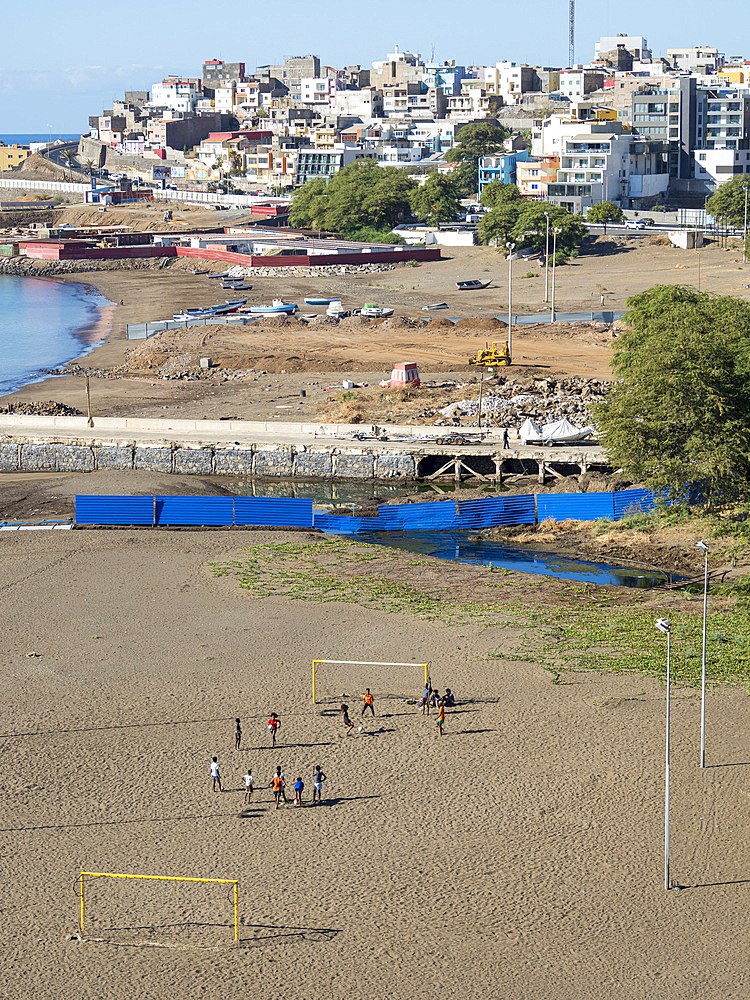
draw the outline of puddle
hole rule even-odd
[[[399,549],[417,554],[434,556],[446,560],[502,568],[578,582],[646,589],[679,580],[679,576],[660,572],[648,567],[622,566],[579,560],[558,552],[499,544],[492,540],[469,540],[468,533],[453,531],[398,533],[376,532],[357,535],[357,540]]]
[[[439,500],[443,496],[470,490],[474,492],[478,489],[491,495],[507,492],[509,487],[492,485],[483,488],[478,482],[460,484],[442,483],[437,487],[422,483],[406,482],[391,483],[374,480],[352,481],[330,480],[270,480],[251,477],[233,476],[212,476],[205,479],[215,482],[236,495],[285,498],[311,499],[314,503],[326,506],[359,504],[377,498],[387,499],[404,495],[421,495],[426,499]]]

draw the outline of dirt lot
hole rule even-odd
[[[369,383],[368,393],[397,361],[416,361],[426,379],[454,377],[462,384],[476,376],[466,361],[489,341],[506,337],[505,327],[485,323],[452,328],[446,325],[445,315],[489,319],[507,312],[507,263],[491,248],[450,249],[442,261],[395,268],[382,273],[317,277],[253,277],[250,303],[267,303],[275,296],[300,303],[309,295],[341,296],[348,306],[373,300],[397,310],[393,319],[381,324],[350,322],[339,327],[257,324],[238,332],[218,329],[166,336],[136,350],[124,340],[125,324],[168,317],[177,309],[208,305],[231,295],[205,276],[196,276],[185,261],[156,271],[87,273],[79,278],[99,288],[112,302],[125,301],[115,312],[112,334],[86,361],[87,367],[111,376],[93,381],[94,410],[102,415],[130,414],[199,417],[233,416],[249,419],[317,416],[332,394],[323,389],[344,379]],[[627,297],[656,283],[697,283],[697,254],[658,245],[650,235],[597,239],[574,263],[556,270],[556,306],[561,311],[599,310],[602,294],[607,309],[623,309]],[[612,331],[560,325],[515,329],[513,376],[549,374],[607,377]],[[701,284],[704,290],[749,296],[750,266],[743,266],[740,254],[710,246],[701,252]],[[160,379],[157,362],[184,355],[188,369],[201,354],[249,373],[226,383],[221,376],[198,382]],[[544,277],[539,268],[513,264],[514,312],[543,311]],[[31,385],[9,399],[52,399],[81,408],[84,381],[79,375]],[[493,278],[493,286],[479,293],[458,293],[454,280],[468,277]],[[436,301],[448,302],[448,311],[431,315],[428,326],[421,306]],[[142,225],[138,217],[121,210],[122,216]],[[195,224],[211,213],[195,213]]]

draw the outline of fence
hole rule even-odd
[[[126,324],[126,336],[128,340],[148,339],[161,331],[208,325],[245,325],[257,322],[264,317],[260,316],[237,315],[232,314],[224,316],[204,317],[197,316],[186,320],[166,320],[140,324]]]
[[[476,530],[489,527],[539,523],[545,520],[618,520],[633,511],[651,511],[661,500],[648,490],[633,489],[604,493],[513,495],[468,501],[452,500],[423,503],[378,506],[378,517],[361,517],[324,514],[313,511],[312,500],[238,496],[234,497],[160,496],[76,496],[75,521],[77,525],[171,526],[248,526],[316,528],[326,533],[352,535],[370,532],[410,532],[444,530]],[[663,498],[667,505],[678,501]]]

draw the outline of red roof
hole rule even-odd
[[[208,141],[224,141],[236,138],[242,134],[238,131],[233,132],[213,132],[209,134]]]

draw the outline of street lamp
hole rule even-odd
[[[551,311],[551,322],[555,322],[555,301],[556,279],[556,244],[557,236],[563,231],[558,227],[553,227],[553,250],[552,273]]]
[[[747,229],[748,207],[748,186],[747,184],[743,186],[745,195],[744,208],[744,219],[743,242],[743,263],[747,263]]]
[[[704,554],[704,593],[703,616],[702,649],[701,694],[701,711],[700,764],[701,768],[705,768],[705,707],[706,685],[706,651],[707,617],[708,571],[708,547],[705,542],[699,541],[696,546]]]
[[[661,618],[656,620],[655,627],[661,632],[667,634],[667,687],[666,710],[666,756],[665,779],[665,854],[664,863],[665,889],[670,890],[669,871],[669,812],[670,790],[670,696],[671,674],[671,625],[667,619]]]
[[[545,254],[545,292],[544,301],[546,304],[549,300],[548,278],[549,276],[549,238],[550,216],[549,210],[544,212],[546,220]]]
[[[512,356],[512,257],[516,244],[512,242],[506,242],[506,246],[508,250],[508,254],[509,272],[508,270],[509,290],[508,321],[508,333],[507,344],[509,359],[508,364]]]

